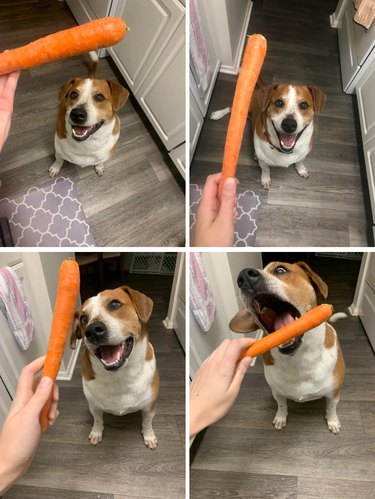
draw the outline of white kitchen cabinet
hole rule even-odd
[[[1,252],[0,257],[0,267],[9,266],[15,271],[21,281],[35,327],[34,337],[28,349],[24,352],[18,345],[4,315],[0,312],[0,421],[10,397],[14,395],[20,373],[24,366],[39,357],[45,354],[48,342],[54,306],[56,298],[58,274],[60,264],[65,258],[74,257],[74,253],[9,253]],[[70,379],[73,371],[78,354],[78,350],[72,351],[67,344],[59,374],[57,379]]]
[[[192,159],[199,137],[203,124],[204,118],[202,114],[193,92],[192,91],[192,85],[190,88],[190,159]]]
[[[136,92],[137,99],[168,151],[176,147],[185,141],[185,29],[183,19],[179,25],[173,35],[168,42],[162,54],[160,55]]]
[[[122,0],[113,14],[125,20],[130,29],[125,38],[113,47],[109,48],[108,51],[116,63],[131,89],[135,93],[146,78],[152,67],[164,51],[166,45],[184,18],[185,10],[182,4],[177,0]]]
[[[360,119],[362,138],[363,144],[368,143],[371,139],[375,137],[375,64],[368,70],[367,70],[359,82],[356,88],[357,99]]]
[[[75,18],[79,24],[85,23],[89,21],[94,19],[108,16],[109,14],[112,3],[112,0],[66,0],[66,4],[67,3]]]
[[[373,227],[375,224],[375,136],[371,141],[366,144],[363,149],[364,150],[364,154],[366,170],[370,199],[372,212],[372,221]]]
[[[186,172],[185,149],[185,143],[177,147],[171,151],[170,151],[169,155],[179,171],[183,178],[185,179]]]
[[[372,346],[375,350],[375,271],[375,253],[364,253],[362,259],[361,266],[358,278],[353,302],[349,310],[354,315],[358,315],[360,318],[366,333]]]

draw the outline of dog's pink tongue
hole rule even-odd
[[[101,357],[105,362],[109,364],[114,362],[118,360],[121,354],[122,349],[121,345],[117,345],[113,346],[110,345],[100,346],[100,351]]]
[[[296,141],[296,135],[286,134],[280,133],[280,137],[281,143],[282,146],[287,149],[291,149],[294,145]]]
[[[291,314],[287,312],[283,314],[277,316],[274,323],[274,329],[275,331],[289,324],[295,320]]]

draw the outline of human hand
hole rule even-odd
[[[13,107],[14,97],[20,73],[21,72],[17,71],[4,75],[0,76],[0,153],[6,140],[10,129],[11,120],[13,112]]]
[[[222,246],[227,247],[233,245],[234,237],[234,224],[237,217],[237,213],[236,209],[237,203],[236,188],[239,182],[234,178],[229,178],[225,180],[222,193],[221,203],[218,198],[218,191],[221,173],[208,176],[204,187],[200,204],[197,213],[197,217],[194,238],[194,246]]]
[[[249,356],[238,362],[241,352],[257,340],[250,338],[241,338],[233,340],[224,340],[221,344],[202,364],[196,373],[190,386],[190,437],[194,436],[204,428],[219,420],[230,410],[238,395],[242,381],[252,360]]]
[[[53,424],[58,415],[57,405],[58,401],[58,388],[51,378],[46,377],[40,378],[34,377],[44,366],[45,356],[37,359],[26,366],[22,371],[19,379],[15,396],[8,415],[4,423],[0,436],[0,494],[10,487],[16,480],[26,472],[34,457],[42,433],[39,420],[40,412],[52,393],[52,401],[50,410],[48,415],[49,423]]]

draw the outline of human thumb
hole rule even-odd
[[[241,384],[246,373],[249,367],[252,360],[253,359],[247,356],[242,359],[237,365],[231,385],[231,388],[237,392],[239,391]]]
[[[236,183],[236,179],[231,177],[226,179],[223,186],[219,211],[218,218],[221,218],[223,222],[228,221],[233,221],[233,209],[235,204],[237,181]]]
[[[39,414],[41,410],[50,397],[53,385],[53,381],[51,378],[44,376],[46,377],[42,377],[33,396],[29,402],[29,406]]]

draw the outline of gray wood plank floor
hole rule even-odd
[[[342,397],[337,409],[343,430],[337,437],[328,431],[324,417],[325,401],[321,400],[300,404],[288,401],[289,412],[287,428],[281,431],[273,430],[272,421],[276,411],[276,404],[264,377],[262,363],[258,361],[248,374],[242,385],[240,394],[235,404],[227,416],[207,430],[197,451],[191,467],[190,482],[191,497],[295,498],[300,499],[324,498],[329,499],[369,499],[374,497],[375,483],[375,433],[373,419],[375,408],[375,356],[358,317],[350,317],[334,324],[340,339],[347,368]],[[336,311],[343,311],[351,304],[360,262],[317,258],[310,264],[329,285],[328,301],[334,305]]]
[[[184,205],[183,181],[134,98],[128,101],[119,113],[122,129],[116,154],[106,165],[105,174],[100,179],[91,167],[83,168],[65,163],[59,174],[72,178],[75,184],[97,246],[180,246],[184,244]],[[10,197],[33,186],[38,186],[49,180],[48,169],[54,160],[54,127],[57,111],[57,88],[69,78],[87,76],[84,57],[75,57],[22,72],[17,91],[11,132],[0,158],[0,176],[2,183],[0,198]],[[18,46],[55,31],[77,25],[65,2],[45,0],[25,0],[0,2],[0,51]],[[124,81],[107,57],[100,61],[98,77]]]
[[[185,453],[184,449],[185,393],[185,361],[183,351],[173,331],[164,329],[162,322],[167,313],[172,280],[170,276],[144,276],[128,274],[125,283],[149,295],[154,300],[154,310],[148,325],[150,340],[154,346],[160,378],[160,397],[154,422],[154,429],[158,439],[158,448],[153,452],[145,447],[140,433],[141,413],[135,413],[121,417],[105,414],[103,442],[95,447],[89,443],[88,437],[92,424],[92,417],[82,390],[80,367],[76,367],[71,381],[59,382],[60,390],[59,417],[55,425],[44,434],[33,462],[27,474],[3,496],[7,499],[125,499],[140,498],[181,499],[185,497]],[[119,278],[108,272],[105,286],[112,287],[120,285]],[[92,286],[96,284],[87,282],[81,290],[82,300],[91,295]]]
[[[306,180],[299,177],[293,168],[271,168],[272,185],[267,193],[260,184],[260,168],[253,158],[254,152],[249,121],[246,127],[237,172],[242,187],[253,190],[260,196],[262,204],[259,210],[256,246],[367,246],[372,241],[366,221],[365,197],[367,193],[362,184],[364,176],[361,170],[357,139],[356,119],[354,115],[353,97],[342,92],[338,50],[337,31],[329,26],[329,16],[335,9],[337,0],[304,1],[288,0],[281,2],[274,0],[259,0],[254,3],[248,30],[249,34],[256,32],[264,34],[268,41],[268,50],[262,73],[263,80],[267,83],[277,82],[314,85],[327,93],[327,102],[321,116],[316,117],[313,149],[304,162],[310,173],[310,178]],[[211,121],[206,118],[191,166],[191,182],[202,184],[208,174],[220,171],[229,116],[217,121]],[[207,116],[213,111],[231,105],[237,77],[230,75],[220,74],[216,83]]]

